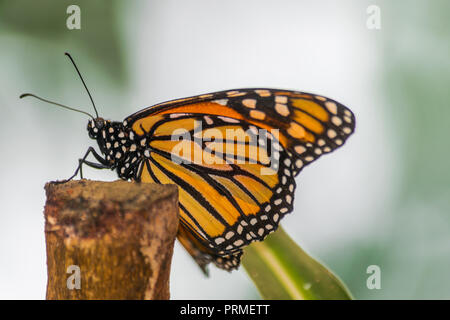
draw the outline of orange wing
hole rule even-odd
[[[343,144],[354,129],[354,116],[348,109],[335,101],[319,96],[297,92],[268,89],[244,89],[220,92],[166,102],[138,112],[125,120],[137,136],[141,136],[148,149],[146,157],[141,160],[140,169],[137,179],[143,182],[169,183],[179,185],[181,224],[179,234],[180,241],[203,269],[211,261],[220,267],[229,270],[237,268],[243,247],[254,241],[260,241],[276,229],[281,218],[292,210],[295,187],[294,177],[306,165]]]

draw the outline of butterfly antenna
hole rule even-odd
[[[78,68],[73,59],[69,53],[65,52],[65,55],[70,59],[76,70],[87,92],[91,101],[96,114],[97,118],[99,117],[95,104],[90,92],[87,87],[85,82]]]
[[[73,108],[62,104],[51,101],[29,93],[26,93],[19,96],[22,98],[29,96],[33,97],[40,100],[57,106],[70,110],[77,112],[82,113],[89,116],[90,117],[95,120],[95,118],[90,114],[84,111]]]

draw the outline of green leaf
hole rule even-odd
[[[244,249],[244,254],[242,260],[242,264],[253,281],[264,299],[279,300],[297,300],[330,299],[344,300],[353,299],[349,291],[339,278],[324,266],[305,252],[291,239],[280,226],[277,231],[268,236],[263,242],[255,242]]]

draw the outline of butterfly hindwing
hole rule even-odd
[[[225,257],[240,255],[240,249],[251,242],[261,240],[276,229],[282,216],[291,211],[295,186],[295,182],[291,173],[291,162],[287,153],[272,134],[263,129],[248,125],[246,121],[220,116],[169,113],[163,116],[164,120],[152,125],[152,138],[148,140],[150,150],[140,177],[141,182],[151,182],[179,185],[180,217],[183,225],[188,226],[195,239],[203,244],[211,255],[217,255],[215,262],[225,269],[237,267],[239,260],[232,259],[228,266]],[[181,133],[177,134],[169,128],[175,128]],[[259,135],[265,135],[263,140]]]

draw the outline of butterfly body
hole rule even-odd
[[[122,179],[127,180],[131,179],[136,181],[136,172],[138,164],[138,159],[140,159],[144,152],[144,147],[137,145],[133,138],[133,133],[131,129],[123,125],[123,122],[111,121],[99,118],[88,121],[87,131],[88,130],[89,137],[97,141],[101,154],[102,161],[101,162],[104,166],[117,171],[118,176]]]
[[[330,152],[342,145],[354,129],[354,117],[351,111],[334,100],[307,93],[285,90],[253,88],[229,90],[169,101],[147,108],[128,117],[122,122],[109,121],[98,117],[88,122],[89,136],[98,142],[100,155],[91,148],[80,162],[99,168],[109,168],[117,171],[119,178],[147,183],[177,184],[179,188],[180,204],[180,221],[179,240],[202,268],[211,262],[226,270],[236,269],[239,265],[242,248],[254,241],[261,241],[270,233],[276,230],[281,218],[293,209],[294,192],[296,187],[295,176],[307,165],[322,155]],[[98,164],[85,160],[90,151],[97,160]]]

